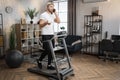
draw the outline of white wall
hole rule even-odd
[[[82,3],[82,0],[77,0],[77,23],[76,21],[77,27],[77,34],[79,35],[83,35],[84,33],[84,15],[90,15],[92,11],[92,8],[95,7],[99,7],[99,14],[102,15],[103,15],[103,38],[104,36],[105,31],[108,31],[108,37],[109,39],[112,34],[117,34],[117,35],[119,34],[120,18],[120,7],[119,9],[120,5],[119,7],[120,3],[120,0],[109,0],[108,2],[104,2],[90,3]]]
[[[28,24],[29,22],[30,21],[28,16],[25,16],[24,11],[29,8],[36,8],[40,13],[39,14],[44,11],[45,9],[45,5],[48,0],[0,0],[0,13],[3,13],[4,19],[4,27],[3,25],[4,29],[5,41],[5,45],[7,49],[8,47],[8,38],[10,30],[11,25],[13,24],[20,23],[20,19],[22,18],[26,18]],[[13,8],[13,12],[9,14],[5,12],[5,7],[7,6],[11,6]],[[34,19],[34,23],[36,23],[39,18],[39,15]]]

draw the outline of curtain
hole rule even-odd
[[[68,34],[71,35],[76,35],[76,0],[68,0]]]

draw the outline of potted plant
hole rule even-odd
[[[10,30],[9,41],[9,46],[10,50],[14,50],[16,47],[16,39],[15,30],[15,26],[13,24]]]
[[[37,17],[38,11],[36,11],[36,8],[32,9],[28,8],[28,10],[24,13],[27,15],[29,15],[30,19],[31,19],[30,23],[33,24],[33,22],[32,19],[33,20],[36,15]]]
[[[9,49],[6,54],[5,59],[6,63],[9,67],[16,68],[20,66],[23,61],[23,55],[20,51],[16,49],[16,40],[15,27],[13,24],[10,31],[9,40]]]
[[[63,26],[61,27],[59,28],[64,31],[65,27]]]

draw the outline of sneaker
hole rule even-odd
[[[39,68],[42,69],[42,63],[38,60],[40,59],[37,59],[37,63]]]
[[[49,70],[55,70],[55,67],[51,66],[53,65],[48,65],[47,68]]]

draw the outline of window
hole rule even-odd
[[[60,0],[58,1],[54,1],[55,8],[60,18],[60,22],[61,20],[60,24],[55,23],[54,26],[54,32],[66,31],[67,33],[67,27],[68,23],[67,25],[68,21],[67,19],[69,18],[67,18],[68,14],[67,16],[68,8],[68,4],[67,0]],[[63,29],[63,27],[64,27],[64,28]]]

